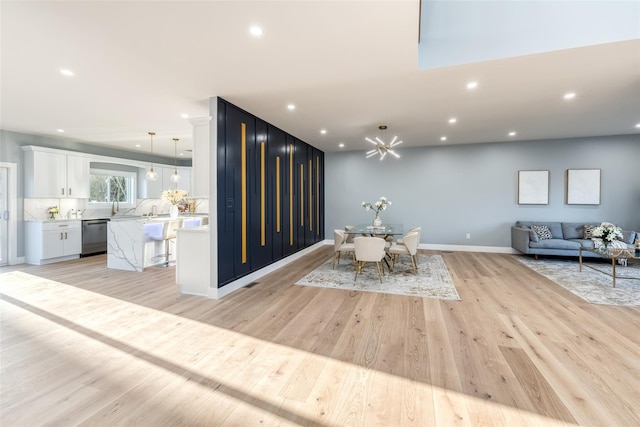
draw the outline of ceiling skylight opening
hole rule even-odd
[[[457,122],[457,118],[453,117],[449,119],[448,122],[450,124],[455,124]]]
[[[472,81],[467,83],[466,88],[470,90],[476,89],[478,85],[478,82],[476,81]]]
[[[295,105],[290,103],[290,104],[287,105],[287,109],[291,111],[295,110],[296,106]]]
[[[566,100],[571,100],[575,98],[576,97],[576,93],[574,92],[568,92],[562,97]]]
[[[64,133],[64,129],[57,129],[57,132],[60,133]]]
[[[251,35],[257,38],[261,37],[263,35],[263,31],[261,27],[255,25],[250,27],[249,31]]]
[[[74,76],[74,72],[68,69],[60,69],[60,73],[64,75],[65,76],[71,77]]]
[[[326,129],[322,129],[321,128],[320,133],[324,135],[325,133],[326,135],[327,131]]]
[[[443,142],[447,140],[447,137],[446,136],[442,136],[441,138],[440,136],[440,141],[444,141]]]
[[[515,137],[517,134],[518,133],[514,131],[510,131],[508,134],[509,137]]]

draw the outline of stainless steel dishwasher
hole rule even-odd
[[[82,249],[81,256],[86,256],[106,253],[107,249],[107,225],[108,219],[94,219],[92,220],[82,220]]]

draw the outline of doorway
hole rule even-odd
[[[17,239],[16,233],[17,229],[16,223],[17,207],[16,193],[17,189],[16,178],[16,164],[10,163],[0,162],[0,265],[14,264],[16,261]]]

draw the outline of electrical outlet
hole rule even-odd
[[[470,239],[471,237],[470,233],[466,233],[466,239]]]

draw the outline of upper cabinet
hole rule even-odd
[[[89,158],[78,155],[65,154],[54,150],[30,146],[24,146],[25,180],[25,197],[50,198],[89,198],[89,177],[90,173]]]

